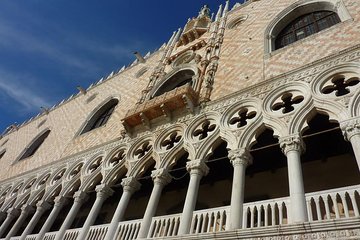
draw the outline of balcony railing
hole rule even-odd
[[[198,95],[189,84],[187,84],[176,88],[159,96],[153,98],[141,104],[137,104],[134,108],[129,110],[123,120],[122,120],[124,125],[128,130],[136,126],[141,124],[150,125],[150,121],[160,117],[171,118],[172,112],[182,109],[186,108],[193,112],[194,105],[195,107],[198,103]]]
[[[309,218],[309,222],[316,222],[327,221],[337,219],[344,219],[359,218],[360,198],[360,185],[346,187],[316,192],[306,194],[307,208]],[[288,197],[255,202],[245,203],[243,209],[243,229],[253,229],[281,225],[286,225],[291,222],[290,205],[290,201]],[[190,234],[216,233],[226,231],[229,223],[229,206],[216,208],[194,211],[190,230]],[[148,238],[156,238],[177,237],[181,214],[174,214],[172,215],[154,217],[152,221],[148,235]],[[136,239],[141,225],[141,219],[137,220],[120,222],[117,229],[116,240],[129,240]],[[108,228],[108,224],[92,226],[87,235],[86,240],[103,240],[106,234]],[[66,230],[63,240],[76,240],[81,228]],[[56,232],[50,232],[45,234],[43,240],[54,240]],[[35,240],[37,234],[26,236],[26,240]],[[20,237],[12,237],[11,240],[18,240]]]

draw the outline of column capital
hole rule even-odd
[[[141,184],[139,183],[135,177],[126,177],[128,178],[123,178],[121,184],[123,187],[123,191],[126,191],[132,193],[140,189]]]
[[[47,202],[42,200],[41,199],[38,203],[37,201],[36,208],[37,206],[36,211],[45,211],[49,209],[50,209],[51,206],[52,205]]]
[[[88,197],[86,193],[82,191],[79,191],[75,192],[73,196],[74,200],[74,202],[78,202],[81,203]]]
[[[285,155],[290,151],[296,151],[302,153],[305,151],[305,145],[300,135],[296,134],[296,135],[287,136],[285,137],[281,137],[279,140],[280,146],[282,150]]]
[[[153,178],[154,183],[157,183],[161,185],[166,185],[171,182],[172,178],[172,177],[169,173],[167,169],[163,168],[161,168],[159,169],[153,170],[151,174],[152,180]]]
[[[230,150],[228,154],[228,159],[229,157],[230,161],[234,167],[240,165],[242,165],[247,166],[252,164],[252,157],[248,149],[243,148],[239,148],[239,149]]]
[[[12,208],[10,208],[6,211],[9,216],[15,217],[19,215],[20,211],[18,209]]]
[[[353,136],[360,135],[360,120],[354,119],[341,124],[341,129],[343,133],[344,137],[347,141],[350,141]]]
[[[189,161],[186,163],[186,167],[187,171],[191,174],[197,174],[202,176],[206,176],[208,174],[209,170],[208,166],[206,164],[203,160],[197,159],[199,160],[193,160]]]
[[[99,184],[101,185],[97,185],[95,189],[97,193],[97,199],[98,197],[101,198],[106,198],[112,195],[114,192],[108,185],[104,184]]]
[[[62,196],[57,196],[56,198],[55,196],[54,203],[54,207],[58,207],[65,203],[66,202],[66,198],[65,198]]]
[[[28,214],[34,210],[34,207],[29,205],[24,205],[22,206],[21,207],[21,214]]]

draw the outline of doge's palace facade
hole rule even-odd
[[[242,4],[225,2],[213,15],[206,5],[181,28],[174,32],[168,41],[156,51],[142,56],[138,52],[134,62],[91,85],[22,124],[9,126],[0,137],[0,239],[43,240],[182,239],[360,239],[360,2],[356,0],[251,0]]]

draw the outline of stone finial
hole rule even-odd
[[[210,10],[208,6],[208,5],[205,4],[201,9],[199,13],[198,18],[202,17],[206,16],[204,17],[209,17],[210,19]]]
[[[159,169],[157,169],[152,171],[151,176],[154,182],[154,183],[158,183],[162,185],[165,185],[171,182],[172,178],[172,177],[169,173],[167,169],[163,168]]]
[[[239,149],[230,150],[228,156],[233,166],[243,165],[246,166],[251,165],[253,161],[252,157],[247,149],[243,148],[239,148]]]
[[[206,164],[203,160],[197,159],[199,160],[194,160],[187,162],[186,167],[187,171],[191,174],[198,174],[204,176],[206,176],[208,174],[209,170],[208,166]]]
[[[303,153],[305,150],[305,145],[301,137],[297,134],[295,135],[289,136],[281,138],[280,137],[279,143],[280,141],[280,146],[282,150],[285,155],[290,151],[297,151],[301,153]]]
[[[222,3],[219,7],[218,11],[215,18],[215,21],[217,21],[221,18],[222,10]]]
[[[134,192],[140,189],[141,184],[137,181],[135,177],[129,177],[122,179],[121,185],[123,186],[123,190],[126,191],[133,193]]]

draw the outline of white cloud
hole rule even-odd
[[[42,106],[48,106],[52,104],[44,98],[40,96],[33,91],[31,89],[27,88],[25,84],[23,84],[24,80],[28,78],[28,76],[24,76],[16,75],[9,73],[0,69],[0,94],[5,94],[15,101],[25,107],[21,110],[29,112],[31,111],[38,110]]]

